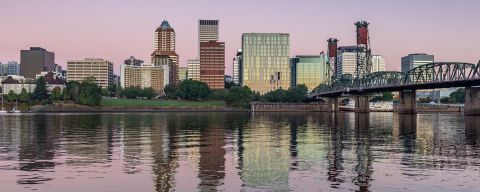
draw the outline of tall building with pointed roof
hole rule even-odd
[[[152,58],[152,64],[156,66],[166,65],[169,70],[169,76],[168,74],[169,79],[167,84],[177,84],[179,80],[178,75],[179,61],[179,57],[175,50],[175,32],[167,20],[164,20],[160,25],[155,31],[155,49],[151,56]]]

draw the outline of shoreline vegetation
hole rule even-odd
[[[29,93],[24,89],[18,94],[11,91],[6,95],[6,109],[13,112],[132,112],[179,112],[183,111],[192,112],[246,112],[250,111],[261,112],[315,112],[326,111],[324,106],[311,106],[320,104],[314,101],[308,102],[307,94],[309,89],[304,85],[300,85],[286,89],[276,89],[262,95],[258,92],[252,91],[248,86],[229,86],[219,90],[211,90],[204,82],[192,80],[183,80],[177,85],[167,85],[164,90],[165,95],[160,95],[151,88],[130,87],[124,88],[109,87],[103,88],[96,84],[93,77],[81,82],[71,81],[66,83],[65,88],[58,87],[48,90],[45,79],[41,78],[36,80],[36,87],[33,93]],[[433,107],[418,107],[416,111],[423,112],[430,111],[447,112],[463,111],[460,107],[449,108]],[[373,99],[380,101],[392,101],[394,96],[390,93],[384,93],[383,95]],[[452,98],[453,103],[460,102]],[[459,93],[459,98],[464,98]]]

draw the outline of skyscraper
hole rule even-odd
[[[30,47],[30,50],[21,50],[20,55],[21,55],[20,62],[21,63],[20,72],[21,75],[27,78],[35,78],[36,75],[44,71],[53,71],[55,64],[55,56],[53,52],[50,52],[43,48],[39,47]]]
[[[219,20],[199,20],[198,37],[199,47],[200,49],[200,43],[205,42],[214,41],[218,41],[219,39]]]
[[[410,54],[401,58],[401,70],[402,72],[406,72],[414,68],[425,64],[432,63],[434,62],[434,56],[432,55],[428,55],[424,53],[418,53],[414,54]]]
[[[384,58],[380,55],[372,55],[371,59],[372,61],[372,67],[371,72],[385,71],[385,62]]]
[[[356,69],[357,57],[357,52],[356,54],[357,47],[355,46],[342,46],[338,48],[337,57],[337,76],[339,76],[345,74],[349,74],[354,75]]]
[[[152,59],[152,63],[156,66],[163,65],[167,65],[169,70],[169,74],[168,83],[171,84],[178,84],[178,79],[179,57],[175,50],[175,31],[170,25],[167,20],[164,20],[159,27],[155,30],[155,51],[151,55]]]
[[[210,42],[200,42],[200,80],[208,85],[212,89],[224,89],[225,61],[225,42],[208,41]]]
[[[302,84],[306,85],[309,91],[313,90],[316,87],[323,82],[327,81],[328,77],[328,72],[329,68],[326,63],[325,55],[321,54],[319,55],[299,55],[291,59],[291,69],[292,73],[291,78],[292,82],[291,86],[293,87]]]
[[[283,33],[244,33],[242,36],[242,69],[241,67],[242,86],[249,86],[252,90],[257,91],[263,94],[272,90],[279,89],[279,88],[286,89],[290,88],[290,67],[289,56],[290,52],[289,43],[289,34]]]
[[[188,79],[190,79],[200,81],[200,60],[198,59],[192,59],[187,61],[187,67]]]
[[[241,70],[240,72],[242,61],[242,50],[238,48],[237,53],[233,60],[233,80],[234,84],[239,85],[240,85],[241,79]]]

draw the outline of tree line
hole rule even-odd
[[[34,91],[30,93],[23,87],[19,95],[12,90],[6,95],[6,99],[10,104],[13,108],[14,103],[18,103],[20,106],[20,108],[28,108],[32,105],[38,104],[42,104],[42,105],[55,103],[61,101],[73,102],[78,104],[85,105],[95,106],[100,104],[102,96],[102,88],[96,84],[96,80],[92,77],[88,78],[84,81],[80,82],[76,81],[70,81],[66,84],[65,88],[56,87],[50,91],[47,88],[47,83],[44,77],[41,77],[35,80],[35,87]]]

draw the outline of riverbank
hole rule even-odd
[[[228,107],[227,107],[223,101],[188,101],[166,100],[149,100],[129,99],[125,99],[103,98],[99,106],[88,106],[69,103],[60,103],[46,106],[31,111],[34,112],[46,113],[67,112],[78,112],[82,113],[93,112],[183,112],[181,111],[190,112],[236,112],[249,111],[245,109]]]

